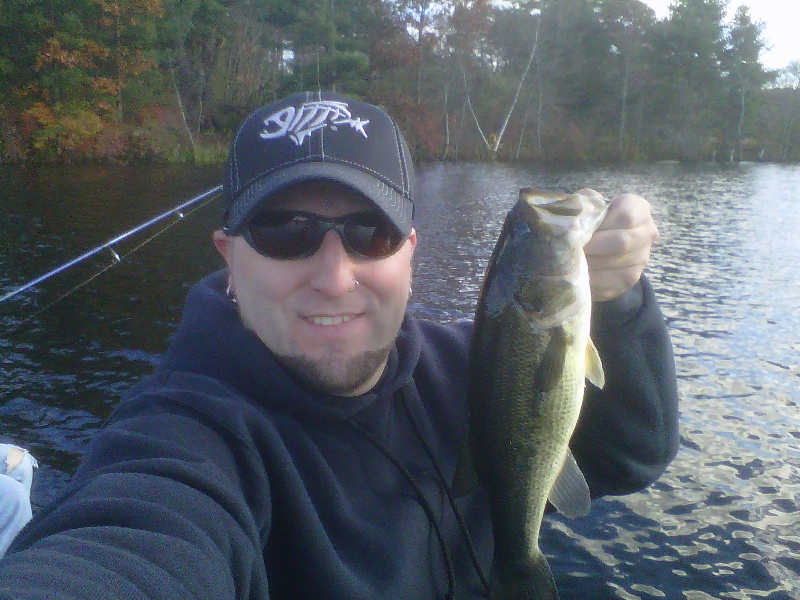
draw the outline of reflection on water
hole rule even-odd
[[[210,232],[221,212],[217,204],[202,208],[129,256],[125,255],[160,230],[160,224],[115,249],[124,260],[75,293],[69,291],[115,260],[105,252],[26,293],[0,305],[0,439],[25,444],[33,450],[42,466],[34,484],[34,501],[39,507],[52,499],[74,471],[87,442],[109,414],[122,392],[152,369],[175,326],[182,300],[192,282],[220,264],[210,243]],[[157,167],[142,169],[95,167],[76,169],[42,169],[24,173],[7,167],[0,170],[0,296],[219,183],[219,169],[184,169]],[[49,306],[67,293],[66,299]]]
[[[667,318],[676,351],[682,407],[682,446],[678,457],[662,480],[643,493],[597,502],[588,517],[572,521],[557,517],[549,520],[543,539],[563,598],[800,598],[800,327],[800,245],[796,242],[800,226],[800,167],[745,165],[727,169],[666,164],[623,169],[565,170],[483,164],[431,165],[421,166],[412,310],[437,321],[471,318],[486,263],[519,186],[571,190],[589,185],[608,195],[633,190],[650,198],[661,233],[649,272]],[[33,492],[39,506],[61,489],[77,464],[85,444],[111,410],[123,390],[151,370],[175,326],[186,289],[201,275],[219,266],[209,239],[220,212],[217,205],[198,212],[87,286],[23,325],[19,324],[110,261],[107,255],[0,307],[0,441],[13,440],[30,446],[43,463]],[[217,172],[154,170],[144,173],[125,169],[96,169],[28,174],[0,173],[0,294],[216,184]]]

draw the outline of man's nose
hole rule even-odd
[[[355,263],[345,248],[341,239],[336,231],[330,230],[325,234],[321,246],[312,258],[317,264],[311,280],[312,287],[330,296],[336,296],[353,291],[355,287]]]

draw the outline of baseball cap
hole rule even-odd
[[[407,145],[397,125],[391,117],[378,107],[333,93],[311,92],[292,95],[256,110],[246,119],[233,140],[223,184],[223,193],[226,203],[224,221],[229,235],[238,235],[250,220],[275,193],[293,184],[313,180],[331,180],[351,187],[373,202],[405,236],[410,233],[414,211],[414,169]]]

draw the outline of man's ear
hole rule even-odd
[[[224,259],[228,267],[231,268],[232,264],[233,249],[234,237],[227,235],[222,229],[214,231],[213,235],[213,239],[216,249]]]

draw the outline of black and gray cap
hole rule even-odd
[[[414,210],[414,169],[407,145],[395,121],[378,107],[335,94],[322,92],[296,94],[261,108],[249,115],[232,142],[223,188],[226,203],[225,224],[230,235],[238,235],[242,229],[275,193],[295,183],[319,179],[335,181],[353,188],[368,198],[386,214],[403,235],[410,234]]]

